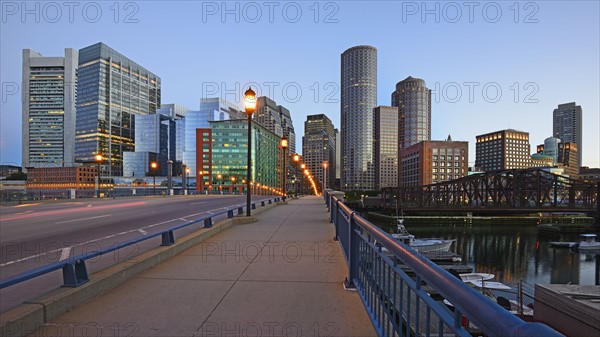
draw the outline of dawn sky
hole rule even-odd
[[[161,77],[163,103],[178,103],[193,109],[198,109],[200,98],[220,96],[241,106],[240,96],[248,83],[290,110],[300,147],[304,121],[309,114],[325,113],[340,128],[339,84],[340,80],[340,53],[355,45],[372,45],[378,49],[378,105],[390,105],[395,84],[409,76],[422,78],[432,91],[432,140],[445,139],[450,133],[453,139],[469,141],[469,163],[475,163],[475,135],[508,128],[529,132],[532,149],[552,134],[552,111],[560,103],[575,102],[583,107],[583,166],[600,167],[600,67],[600,7],[598,1],[478,2],[341,1],[249,2],[141,1],[51,2],[2,1],[0,34],[2,99],[0,117],[0,163],[21,165],[21,49],[30,48],[46,56],[62,56],[64,48],[82,48],[101,41]]]

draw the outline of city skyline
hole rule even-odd
[[[71,23],[65,9],[58,21],[42,12],[37,23],[34,16],[9,15],[12,10],[3,3],[2,40],[2,104],[0,142],[1,164],[21,164],[21,49],[31,48],[48,57],[60,56],[65,48],[81,48],[101,41],[162,77],[162,102],[180,104],[196,110],[202,97],[221,96],[240,105],[245,83],[256,82],[261,93],[289,109],[296,126],[296,142],[304,132],[302,122],[310,114],[324,113],[340,128],[339,55],[346,49],[359,45],[372,45],[378,49],[378,105],[390,105],[389,97],[396,83],[409,76],[422,78],[432,90],[432,139],[445,139],[449,133],[456,139],[469,141],[469,152],[474,153],[475,135],[509,128],[529,132],[531,145],[539,144],[552,135],[552,111],[560,104],[574,102],[583,108],[583,166],[600,167],[598,132],[599,128],[598,11],[598,3],[539,2],[535,12],[521,5],[519,14],[508,4],[500,3],[503,13],[497,22],[482,14],[478,6],[471,23],[465,6],[460,19],[456,24],[440,4],[440,18],[426,14],[425,19],[409,5],[417,3],[381,3],[365,7],[363,2],[334,2],[328,8],[322,2],[317,22],[312,3],[296,3],[304,10],[299,22],[291,22],[278,11],[271,24],[264,10],[259,22],[253,24],[247,14],[241,13],[238,23],[233,15],[222,17],[207,3],[172,4],[166,9],[159,3],[136,3],[137,14],[122,4],[119,15],[106,4],[100,2],[104,14],[96,23],[76,10]],[[262,36],[280,44],[273,55],[256,53]],[[349,35],[344,34],[359,17],[362,27]],[[164,23],[150,36],[145,36],[144,31],[158,22]],[[499,87],[503,93],[495,103],[494,93]],[[571,45],[582,52],[568,48],[557,48],[558,45]],[[150,39],[161,42],[150,48]],[[302,95],[294,95],[297,88],[301,89]],[[409,45],[412,53],[405,53]],[[468,159],[473,166],[475,158]]]

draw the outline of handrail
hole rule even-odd
[[[452,275],[450,273],[404,244],[394,239],[378,227],[360,216],[334,195],[328,195],[329,200],[328,205],[332,213],[332,222],[337,226],[337,216],[333,217],[333,212],[339,212],[349,219],[350,229],[355,228],[356,235],[365,238],[370,235],[379,245],[385,248],[396,258],[412,270],[417,276],[418,280],[425,281],[428,286],[432,288],[453,304],[456,309],[481,329],[487,336],[537,336],[541,337],[562,336],[559,332],[542,323],[528,323],[494,303],[489,301],[485,296]],[[352,281],[357,277],[353,259],[353,240],[349,239],[348,244],[352,247],[346,248],[350,256],[346,256],[349,266],[349,280]],[[367,242],[369,246],[374,247],[373,243]],[[358,252],[358,248],[354,248],[354,252]],[[379,251],[380,255],[387,257]]]
[[[159,236],[163,237],[163,245],[170,245],[174,243],[174,237],[172,233],[177,230],[205,221],[205,228],[212,227],[212,222],[207,225],[206,221],[221,215],[227,214],[229,218],[233,216],[233,211],[238,210],[238,214],[242,214],[241,209],[245,208],[246,204],[237,204],[220,212],[210,214],[189,222],[179,225],[148,235],[123,242],[104,249],[84,254],[64,260],[51,263],[16,275],[0,281],[0,289],[8,287],[46,274],[63,268],[64,285],[74,287],[81,285],[89,280],[85,266],[85,261],[112,252]],[[250,205],[254,209],[259,204],[266,207],[265,201],[272,202],[276,202],[280,200],[280,196],[270,199],[264,199],[258,200]],[[64,268],[74,268],[74,275]],[[165,238],[171,238],[165,242]]]

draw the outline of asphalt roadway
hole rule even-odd
[[[137,238],[153,234],[178,225],[185,224],[212,213],[217,213],[235,205],[245,205],[246,196],[204,195],[193,196],[147,197],[108,199],[82,199],[57,202],[47,202],[13,206],[0,208],[0,279],[4,279],[49,263],[65,260],[81,254],[97,251]],[[0,312],[3,312],[62,284],[62,274],[60,270],[0,290]],[[160,244],[160,236],[86,261],[89,274],[143,253]],[[201,222],[175,232],[176,239],[204,226]],[[253,202],[269,198],[266,196],[253,196]]]

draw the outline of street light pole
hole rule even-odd
[[[155,162],[151,162],[151,166],[153,173],[153,195],[155,195],[156,187],[156,170],[158,166],[159,165]]]
[[[300,166],[302,171],[301,180],[301,184],[300,191],[301,189],[301,194],[304,195],[304,188],[305,190],[304,183],[304,176],[306,173],[306,166],[303,162]]]
[[[324,194],[325,193],[327,180],[326,178],[327,176],[327,171],[328,163],[329,162],[325,161],[323,163],[323,189],[322,193]]]
[[[101,153],[97,153],[95,157],[97,164],[96,186],[96,197],[99,198],[100,196],[100,177],[101,163],[103,159],[103,157]]]
[[[190,169],[188,166],[185,171],[186,175],[186,193],[184,194],[188,195],[189,193],[189,179],[190,181],[189,177]]]
[[[282,195],[283,193],[282,199],[284,203],[286,200],[286,150],[288,146],[288,139],[284,136],[281,140],[281,145],[283,152],[283,174],[282,183],[283,187],[282,188]]]
[[[247,201],[246,206],[247,210],[246,214],[249,218],[251,215],[251,194],[250,190],[251,176],[251,165],[252,161],[251,154],[252,149],[251,145],[252,137],[252,114],[254,113],[256,106],[256,94],[250,87],[244,94],[245,110],[247,115],[248,123],[248,139],[247,168],[247,177],[246,181],[247,185]]]

